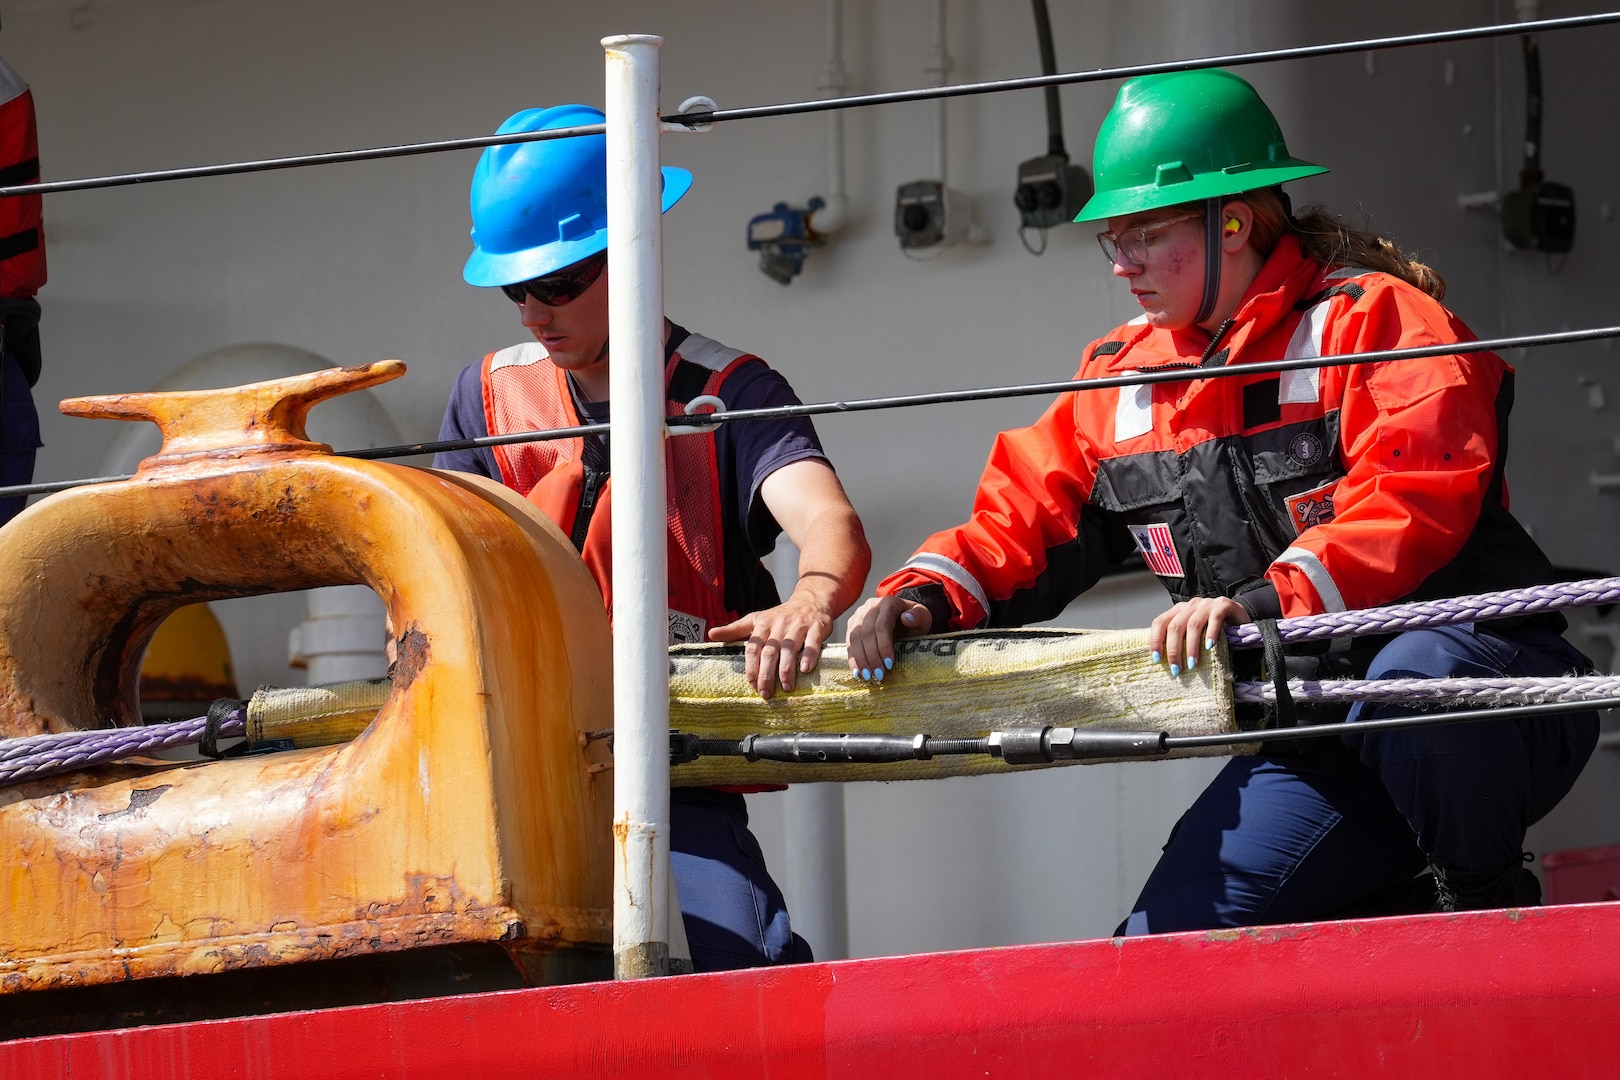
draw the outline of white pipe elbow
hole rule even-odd
[[[849,215],[849,200],[844,194],[829,194],[823,198],[824,205],[810,214],[808,224],[811,229],[824,236],[833,234],[845,224]]]

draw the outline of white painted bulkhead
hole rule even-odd
[[[600,5],[349,0],[20,0],[7,6],[0,51],[35,88],[46,180],[486,134],[517,108],[576,100],[601,106],[605,34],[660,33],[665,109],[696,93],[730,107],[814,97],[823,66],[822,6],[628,0]],[[694,170],[695,188],[665,219],[666,309],[678,323],[768,358],[809,401],[1055,379],[1071,374],[1083,344],[1134,314],[1085,227],[1054,230],[1040,259],[1019,245],[1011,196],[1017,163],[1046,151],[1044,100],[1035,91],[958,99],[949,106],[949,173],[993,241],[909,261],[891,234],[894,189],[933,168],[930,103],[855,110],[843,118],[848,219],[787,288],[764,277],[743,242],[748,217],[784,200],[798,206],[827,186],[826,121],[820,116],[748,121],[663,139],[664,161]],[[42,293],[45,369],[36,400],[148,388],[186,359],[239,342],[281,342],[345,364],[399,356],[411,374],[373,391],[405,440],[432,439],[459,367],[523,337],[509,301],[460,282],[468,245],[467,192],[475,151],[390,161],[54,195],[45,204],[51,281]],[[1481,336],[1612,324],[1620,143],[1605,105],[1618,99],[1620,28],[1544,37],[1546,175],[1576,188],[1580,211],[1576,249],[1561,261],[1504,250],[1491,215],[1458,209],[1458,196],[1516,186],[1523,107],[1518,43],[1506,40],[1282,63],[1245,70],[1279,114],[1293,152],[1335,170],[1295,185],[1295,198],[1369,216],[1447,276],[1450,304]],[[1126,911],[1170,827],[1216,765],[1196,762],[1065,769],[1015,777],[845,788],[849,953],[865,955],[1107,935]],[[1560,565],[1620,571],[1620,499],[1593,491],[1588,476],[1617,471],[1619,369],[1613,345],[1591,344],[1521,357],[1510,476],[1517,510]],[[1058,67],[1069,70],[1512,20],[1506,0],[1326,5],[1254,0],[1218,5],[1186,0],[1052,4]],[[1045,398],[827,418],[817,426],[873,540],[875,576],[899,564],[927,533],[962,519],[993,433],[1035,417]],[[845,0],[843,61],[855,93],[927,85],[931,0]],[[1024,5],[948,0],[953,80],[1031,75],[1039,68],[1033,23]],[[1538,852],[1620,838],[1613,751],[1600,751],[1575,795],[1531,837]],[[95,475],[119,425],[66,419],[45,408],[38,480]],[[1145,625],[1164,598],[1142,572],[1108,581],[1065,615],[1067,625]],[[1116,83],[1063,89],[1068,149],[1083,162]],[[754,799],[755,822],[779,879],[787,880],[782,795]],[[1602,10],[1603,3],[1543,3],[1546,18]],[[1590,636],[1577,641],[1607,665],[1611,646]],[[269,671],[266,680],[297,683],[300,673]]]

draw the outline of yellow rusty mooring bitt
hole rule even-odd
[[[383,598],[395,631],[412,642],[374,721],[350,743],[185,765],[143,775],[119,768],[71,775],[0,791],[0,992],[322,958],[334,950],[390,950],[457,941],[501,941],[517,949],[609,941],[611,780],[591,774],[580,735],[611,716],[611,642],[598,591],[567,539],[512,492],[482,478],[337,457],[305,434],[304,417],[319,400],[403,375],[395,360],[231,389],[76,399],[62,404],[71,415],[150,419],[164,431],[164,445],[130,480],[69,490],[35,503],[0,531],[0,736],[138,723],[139,662],[156,627],[174,610],[199,601],[361,583]]]

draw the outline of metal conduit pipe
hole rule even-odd
[[[949,74],[954,66],[954,61],[948,52],[946,41],[946,0],[934,0],[934,42],[925,71],[936,77],[937,85],[943,88],[948,85]],[[934,173],[942,188],[948,188],[947,115],[945,98],[941,97],[935,100],[934,119]]]
[[[809,225],[818,233],[829,235],[842,227],[848,218],[843,113],[839,109],[827,113],[827,163],[828,179],[824,205],[810,214]],[[841,97],[849,89],[849,77],[842,58],[842,0],[825,0],[826,63],[816,89],[826,97]]]

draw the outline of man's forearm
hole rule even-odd
[[[816,516],[802,538],[792,538],[800,550],[798,578],[792,593],[814,602],[832,618],[836,618],[850,608],[861,595],[871,564],[871,555],[860,520],[851,507],[845,506],[827,508]]]

